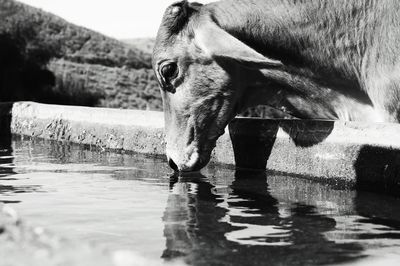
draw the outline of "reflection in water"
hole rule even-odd
[[[226,234],[227,239],[242,244],[276,246],[292,245],[291,238],[291,231],[290,233],[291,222],[288,218],[290,211],[288,208],[278,208],[278,201],[269,194],[265,172],[253,172],[237,171],[235,175],[235,179],[230,187],[231,191],[226,198],[226,203],[219,206],[227,208],[228,212],[223,221],[242,229],[235,230]]]
[[[11,143],[11,136],[7,137],[0,138],[0,195],[7,197],[12,195],[21,193],[38,192],[40,191],[40,186],[33,185],[27,186],[18,185],[20,186],[5,185],[1,183],[5,181],[10,181],[17,180],[17,178],[12,177],[17,174],[14,170],[15,167],[14,160],[15,157]],[[14,200],[0,199],[0,203],[5,203],[9,204],[16,203],[20,203],[20,200]]]
[[[13,157],[14,159],[11,143],[11,139],[5,138],[1,138],[0,136],[0,180],[5,177],[10,178],[9,176],[13,174],[14,174],[13,169]]]
[[[0,141],[0,195],[7,195],[7,193],[21,193],[32,188],[27,187],[18,187],[10,185],[6,185],[2,184],[2,181],[7,181],[16,180],[11,176],[15,174],[13,171],[13,157],[12,153],[11,140],[7,137],[1,136]],[[9,203],[7,204],[15,203],[19,203],[19,200],[0,200],[0,203]]]
[[[325,233],[335,228],[336,224],[335,220],[326,216],[318,214],[315,207],[297,203],[279,202],[268,192],[267,176],[265,172],[236,171],[234,180],[231,185],[225,188],[212,185],[205,177],[181,178],[174,177],[165,213],[163,218],[165,225],[166,248],[162,256],[166,260],[179,257],[183,257],[187,263],[198,265],[221,264],[228,265],[247,265],[249,258],[253,258],[251,264],[310,265],[349,261],[361,257],[362,247],[357,244],[349,243],[338,244],[325,238]]]

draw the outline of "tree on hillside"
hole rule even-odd
[[[95,106],[103,95],[87,93],[82,84],[72,80],[65,84],[56,83],[55,74],[46,68],[49,61],[54,55],[52,49],[41,43],[26,42],[26,33],[17,30],[13,35],[6,33],[0,34],[0,101],[17,101],[28,100],[49,103],[85,105]],[[35,31],[31,31],[30,34]]]
[[[46,91],[54,85],[55,81],[54,75],[45,67],[48,59],[49,59],[48,51],[39,48],[27,47],[26,43],[23,38],[3,33],[0,36],[0,101],[25,100],[35,100],[39,95],[43,95]]]

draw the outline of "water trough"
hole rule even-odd
[[[365,189],[398,194],[400,190],[400,125],[383,123],[369,124],[357,122],[296,120],[280,120],[237,118],[229,126],[229,130],[219,139],[212,157],[212,163],[217,164],[234,165],[242,168],[263,169],[295,175],[326,182],[344,184]],[[160,156],[164,155],[163,114],[159,112],[51,105],[27,102],[1,104],[1,122],[2,134],[17,134],[47,139],[97,146],[102,149],[136,152]]]

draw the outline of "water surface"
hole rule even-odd
[[[88,241],[112,251],[129,250],[151,259],[156,259],[161,263],[177,259],[192,265],[314,265],[400,262],[400,202],[397,198],[368,193],[336,188],[306,180],[264,172],[235,171],[231,169],[210,166],[200,175],[189,177],[178,177],[173,175],[164,160],[138,155],[120,154],[72,145],[64,145],[53,142],[14,137],[10,148],[8,143],[4,143],[0,151],[0,200],[15,208],[31,225],[43,227],[61,236],[78,241]]]

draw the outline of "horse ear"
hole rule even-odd
[[[212,22],[208,22],[199,26],[195,31],[195,42],[206,54],[215,59],[230,59],[238,62],[246,67],[253,68],[264,68],[279,67],[283,65],[281,61],[268,58],[259,53]]]

